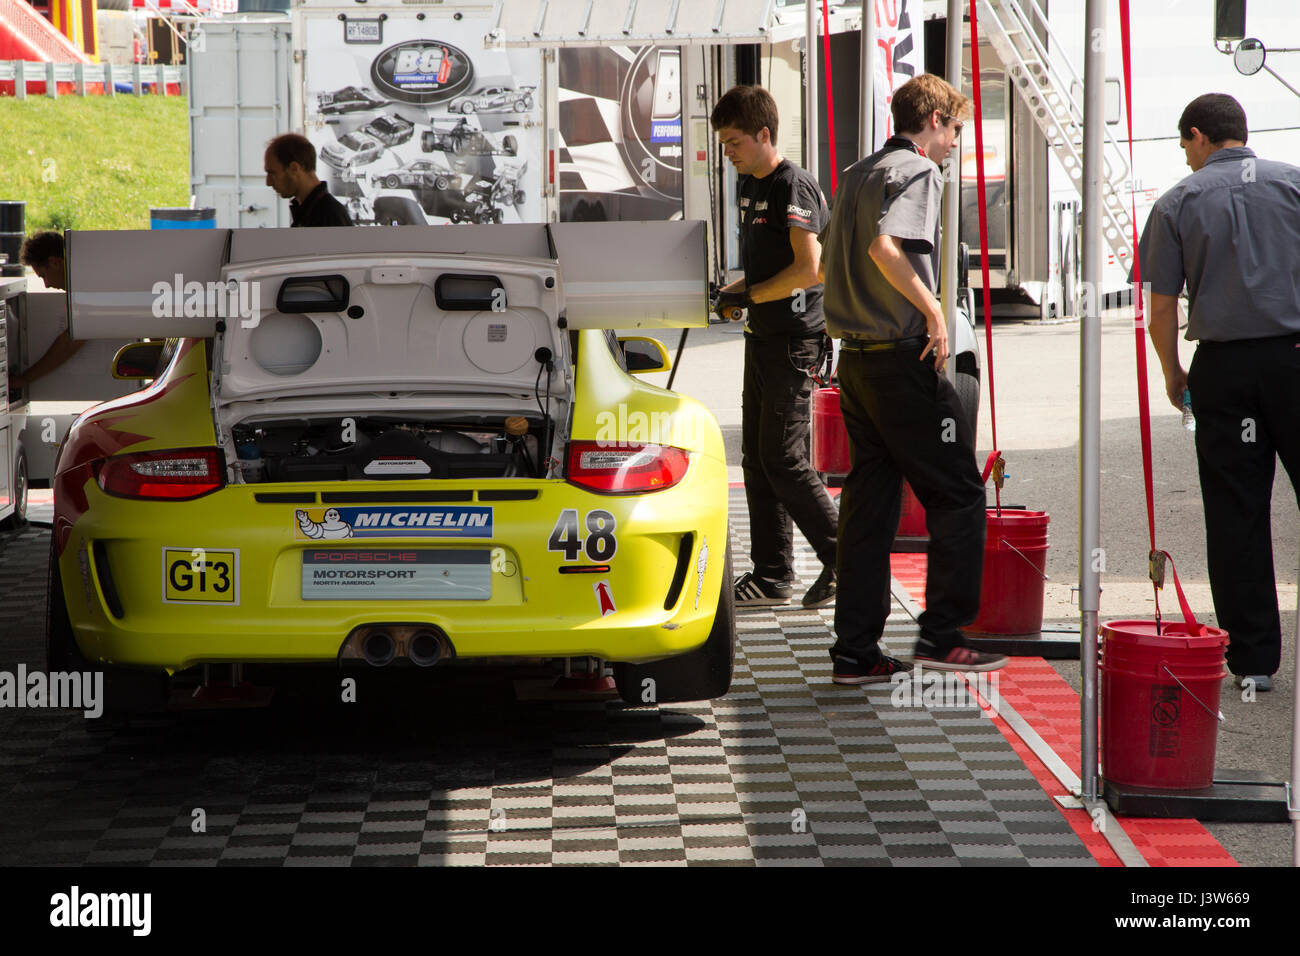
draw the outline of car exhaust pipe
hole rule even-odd
[[[393,638],[387,631],[377,630],[369,633],[361,641],[362,658],[374,667],[381,667],[390,663],[396,655],[396,643]]]
[[[408,641],[407,649],[409,659],[419,667],[431,667],[438,663],[444,655],[444,643],[441,635],[435,631],[423,629],[413,634]]]

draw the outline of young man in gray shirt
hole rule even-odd
[[[831,650],[834,682],[844,684],[884,682],[912,666],[882,654],[878,646],[890,608],[890,549],[899,521],[904,477],[925,509],[929,536],[925,610],[919,618],[921,634],[913,657],[929,669],[984,672],[1005,666],[1006,658],[967,647],[959,628],[975,619],[979,607],[985,531],[985,492],[974,458],[974,437],[952,384],[941,374],[949,353],[946,320],[936,299],[942,178],[938,167],[956,143],[969,100],[940,78],[927,74],[908,81],[894,93],[891,108],[897,133],[880,151],[851,166],[842,177],[823,241],[826,322],[831,336],[843,339],[838,370],[841,406],[854,464],[841,493],[837,577],[842,584],[835,612],[836,641]]]

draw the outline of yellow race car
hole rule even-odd
[[[519,226],[68,233],[70,325],[74,338],[157,336],[119,353],[114,374],[154,379],[148,387],[83,413],[60,448],[56,464],[47,650],[51,671],[105,669],[110,706],[127,711],[164,686],[168,675],[202,664],[347,662],[439,666],[474,658],[597,658],[610,662],[625,700],[646,703],[712,698],[729,688],[735,639],[723,441],[712,413],[691,399],[637,380],[628,371],[660,369],[668,359],[654,339],[617,340],[611,328],[703,326],[708,320],[701,223],[577,223]]]

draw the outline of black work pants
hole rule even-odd
[[[825,341],[821,335],[798,338],[782,336],[761,337],[746,334],[742,406],[742,464],[750,521],[751,555],[755,577],[768,584],[783,584],[793,578],[793,524],[797,526],[826,566],[835,565],[837,516],[833,503],[809,461],[812,380],[807,370],[816,365]]]
[[[974,458],[974,437],[952,384],[935,370],[931,358],[921,361],[919,347],[873,352],[842,350],[838,368],[841,407],[850,442],[851,470],[840,497],[838,588],[835,621],[837,640],[831,652],[871,664],[879,657],[878,643],[890,610],[890,550],[900,519],[902,482],[905,477],[925,509],[929,538],[925,609],[920,618],[922,648],[939,656],[964,643],[959,627],[973,622],[979,609],[986,521],[985,492]]]
[[[1187,378],[1196,422],[1196,446],[1205,518],[1209,578],[1218,625],[1229,633],[1228,666],[1237,675],[1272,675],[1280,665],[1281,630],[1273,562],[1270,509],[1276,457],[1280,457],[1296,489],[1300,483],[1300,336],[1220,343],[1204,342],[1197,349]]]

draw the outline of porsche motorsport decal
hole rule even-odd
[[[309,548],[303,551],[301,595],[304,600],[490,600],[492,590],[489,550],[431,549],[325,549]]]
[[[419,507],[359,507],[295,510],[295,540],[324,540],[350,538],[411,537],[489,538],[493,536],[493,508],[465,506]]]
[[[162,552],[162,600],[164,604],[182,603],[239,606],[239,549],[220,549],[163,547]]]

